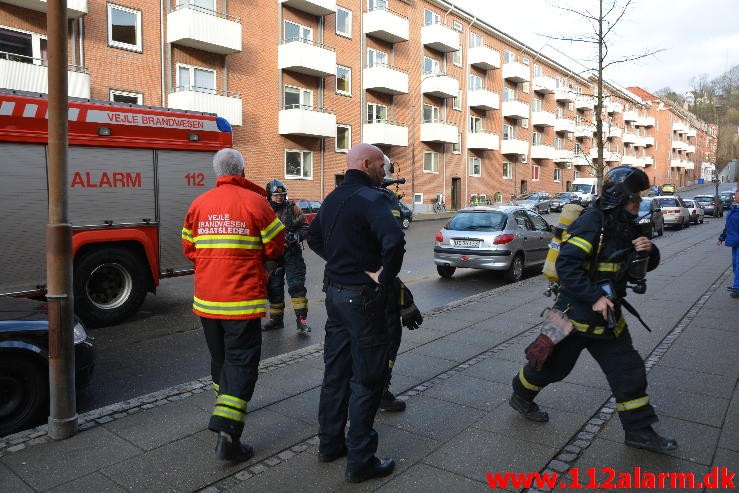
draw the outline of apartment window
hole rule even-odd
[[[387,121],[387,106],[379,104],[373,103],[368,103],[367,106],[368,123],[383,122]]]
[[[516,58],[514,53],[508,50],[504,50],[504,63],[506,63],[515,62]]]
[[[439,107],[427,104],[423,104],[423,123],[429,123],[436,122],[440,121],[439,114]]]
[[[34,33],[19,31],[14,29],[0,28],[0,52],[3,52],[2,57],[12,61],[40,65],[46,65],[47,53],[47,39],[41,35]]]
[[[312,91],[307,89],[291,86],[285,86],[284,99],[284,105],[286,109],[302,108],[312,110],[313,105],[312,100]]]
[[[479,47],[484,45],[483,38],[482,36],[472,32],[470,34],[470,48],[472,48]]]
[[[179,5],[181,4],[192,5],[210,11],[215,11],[215,0],[178,0],[177,4]]]
[[[470,91],[479,90],[483,89],[483,81],[481,77],[470,73],[469,77],[468,86],[468,90]]]
[[[508,87],[504,87],[503,90],[503,100],[504,102],[517,100],[517,92],[515,89]]]
[[[424,151],[424,155],[423,168],[424,172],[438,173],[439,156],[439,152],[429,151]]]
[[[336,152],[340,152],[344,153],[348,151],[351,146],[351,126],[347,125],[337,125],[336,134],[335,144],[335,148]]]
[[[532,111],[534,112],[538,112],[542,111],[543,104],[542,100],[538,98],[534,98],[531,103],[532,103]]]
[[[423,69],[424,74],[440,74],[440,61],[424,56]]]
[[[539,77],[543,75],[543,71],[542,67],[538,65],[534,65],[533,70],[533,76],[535,77]]]
[[[216,76],[216,72],[211,69],[201,68],[183,64],[177,64],[177,90],[195,91],[198,92],[215,93],[216,88],[215,84]]]
[[[299,40],[306,41],[312,41],[312,28],[298,24],[294,22],[290,21],[285,21],[284,26],[284,38],[285,42],[295,41]]]
[[[469,128],[470,132],[475,133],[480,132],[482,129],[482,118],[474,116],[469,117]]]
[[[530,91],[530,83],[528,82],[522,82],[521,84],[522,92],[526,94],[528,94]]]
[[[351,95],[351,69],[345,66],[337,65],[336,80],[336,93],[344,95]]]
[[[504,124],[503,127],[503,140],[511,140],[516,138],[514,127],[510,125]]]
[[[539,165],[532,165],[532,181],[539,181],[540,167]]]
[[[580,145],[580,144],[575,143],[577,144],[574,144],[573,151],[575,155],[579,155],[582,153],[582,149]]]
[[[502,164],[502,175],[504,179],[511,179],[512,177],[512,163],[508,161],[504,161]]]
[[[461,146],[462,134],[458,132],[458,138],[457,142],[452,144],[452,153],[455,154],[461,154]]]
[[[427,9],[424,9],[424,25],[429,26],[427,25],[439,24],[440,22],[440,15],[437,13]]]
[[[415,193],[413,197],[413,203],[416,204],[422,204],[423,202],[423,193]]]
[[[367,51],[367,66],[370,67],[378,65],[388,65],[388,54],[385,52],[369,48]]]
[[[368,0],[368,10],[371,11],[376,9],[380,9],[384,10],[387,9],[387,0]]]
[[[108,44],[113,47],[137,51],[142,51],[141,11],[125,7],[112,4],[108,4]]]
[[[475,156],[470,156],[468,162],[469,160],[469,175],[478,177],[481,176],[481,162],[480,158]]]
[[[349,38],[351,38],[352,20],[352,12],[349,10],[342,7],[337,6],[336,17],[336,34]]]
[[[529,119],[525,118],[521,120],[521,127],[526,129],[527,128],[529,127]]]
[[[561,150],[565,149],[564,139],[563,139],[559,137],[555,137],[554,144],[555,149]]]
[[[541,133],[539,132],[532,132],[532,145],[541,145],[543,141],[543,137]]]
[[[461,99],[462,91],[458,89],[458,94],[453,99],[453,109],[456,110],[461,111]]]
[[[553,171],[553,181],[556,182],[560,182],[561,180],[561,169],[555,167]]]
[[[453,21],[452,23],[452,27],[455,31],[462,32],[463,30],[463,24],[458,21]]]
[[[143,104],[143,94],[125,91],[111,89],[109,92],[109,97],[110,101],[132,104]]]
[[[286,178],[300,179],[301,178],[312,178],[312,151],[294,150],[285,150],[285,174]]]
[[[581,177],[582,176],[580,171],[574,171],[573,176],[574,179],[577,179]]]
[[[452,61],[453,65],[460,67],[462,66],[462,52],[461,47],[459,50],[452,52]]]

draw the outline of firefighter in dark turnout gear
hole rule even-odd
[[[307,291],[305,287],[306,267],[302,250],[302,242],[305,238],[307,231],[307,223],[300,207],[287,198],[287,187],[282,181],[275,179],[267,183],[266,190],[268,199],[277,216],[285,226],[287,233],[284,253],[277,262],[278,266],[269,275],[267,288],[270,307],[270,319],[263,327],[263,331],[284,328],[283,320],[285,307],[284,286],[287,277],[288,290],[296,318],[296,327],[301,335],[307,335],[311,330],[307,320]]]
[[[571,334],[556,345],[539,370],[527,363],[514,378],[510,405],[529,420],[547,422],[549,416],[532,401],[545,386],[563,379],[570,373],[583,349],[587,349],[603,370],[616,400],[616,409],[625,432],[626,445],[662,452],[677,448],[676,440],[658,435],[651,427],[658,419],[646,393],[647,383],[644,362],[635,349],[621,310],[620,300],[626,296],[627,281],[637,281],[629,278],[628,267],[635,256],[648,257],[647,270],[655,269],[659,263],[659,252],[649,239],[639,233],[634,222],[641,201],[640,192],[649,188],[649,181],[645,173],[638,169],[622,166],[611,169],[604,178],[603,191],[595,206],[586,210],[564,233],[556,266],[560,281],[559,295],[553,307],[566,312],[574,327]],[[607,296],[602,285],[609,280],[613,295]]]

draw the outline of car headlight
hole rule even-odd
[[[77,322],[73,328],[74,340],[74,344],[82,343],[87,338],[87,334],[85,329],[80,322]]]
[[[643,218],[638,221],[640,225],[641,224],[646,224],[650,222],[650,219],[648,218]]]

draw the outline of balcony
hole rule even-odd
[[[609,162],[620,162],[621,158],[621,154],[617,152],[608,150],[609,149],[604,149],[603,152],[604,157],[604,161]],[[597,147],[592,147],[589,154],[592,160],[597,160],[598,156],[598,151]]]
[[[286,108],[279,111],[278,132],[281,135],[292,135],[325,138],[336,138],[336,116],[331,112],[322,108],[316,108],[311,106],[295,105],[294,107]]]
[[[671,148],[680,151],[680,150],[684,151],[687,150],[687,144],[684,142],[680,140],[673,140],[672,143]]]
[[[685,162],[685,166],[684,166],[686,170],[693,170],[695,169],[695,165],[694,161],[690,160],[686,160]]]
[[[555,92],[556,84],[556,80],[549,76],[543,76],[537,76],[533,78],[533,83],[532,85],[533,91],[544,94],[551,94]]]
[[[641,164],[641,166],[646,167],[653,166],[654,164],[654,158],[651,156],[645,156],[638,158],[638,164]]]
[[[278,0],[282,5],[314,15],[319,16],[323,16],[335,13],[337,9],[335,0]]]
[[[636,121],[636,125],[638,126],[649,127],[653,127],[655,124],[655,118],[653,117],[639,117]]]
[[[639,140],[638,136],[634,133],[629,131],[624,131],[623,135],[622,136],[622,142],[625,144],[632,144],[636,145],[637,141]]]
[[[421,123],[420,140],[424,142],[445,143],[454,144],[458,142],[458,135],[459,131],[457,126],[440,120],[438,121]]]
[[[592,124],[585,124],[583,125],[576,125],[574,133],[574,138],[592,138],[593,134],[594,134],[595,128]]]
[[[317,43],[300,39],[291,39],[283,42],[278,48],[278,70],[287,70],[308,75],[319,77],[335,76],[336,72],[336,54],[334,49]]]
[[[174,92],[168,94],[168,107],[185,110],[215,113],[219,116],[225,118],[231,125],[238,126],[242,125],[242,100],[239,94],[225,91],[216,91],[193,87],[186,86],[176,88]]]
[[[384,8],[377,8],[363,14],[362,23],[363,33],[369,36],[392,43],[404,42],[409,40],[409,22],[406,17]]]
[[[575,105],[576,109],[581,110],[593,110],[595,103],[593,97],[589,96],[584,96],[580,95],[575,98]]]
[[[621,138],[623,133],[623,130],[619,127],[614,125],[607,129],[604,128],[604,134],[606,134],[607,138]]]
[[[468,54],[468,60],[471,65],[484,70],[500,69],[501,65],[501,60],[499,52],[485,45],[470,48]]]
[[[623,105],[619,102],[610,102],[606,103],[607,112],[610,113],[622,113],[623,111]]]
[[[363,79],[363,86],[365,90],[370,90],[394,95],[401,94],[407,94],[409,85],[407,72],[401,70],[389,65],[376,64],[372,66],[365,68],[362,75]]]
[[[555,156],[555,150],[553,146],[549,145],[532,145],[531,150],[531,159],[549,160],[553,160]]]
[[[697,136],[697,132],[695,129],[691,128],[687,130],[687,137],[691,138],[696,138]]]
[[[456,51],[459,51],[461,47],[460,42],[460,36],[458,32],[451,28],[439,23],[435,24],[427,25],[421,28],[421,38],[422,44],[436,51],[444,53]]]
[[[187,4],[183,3],[174,7],[172,11],[167,15],[167,42],[198,49],[212,53],[226,55],[242,51],[242,26],[238,18],[206,9],[193,4]]]
[[[511,155],[528,156],[529,144],[527,140],[515,139],[506,139],[504,138],[501,143],[501,153],[505,155]]]
[[[508,118],[520,120],[521,119],[529,119],[529,104],[516,100],[511,100],[509,101],[504,101],[502,104],[502,114],[504,118]]]
[[[48,94],[48,69],[46,60],[37,59],[5,53],[0,53],[0,88]],[[90,95],[90,77],[85,68],[77,66],[69,66],[67,73],[68,86],[67,91],[68,96],[89,99]]]
[[[673,129],[672,127],[673,132],[675,132],[683,134],[687,134],[688,130],[688,129],[687,125],[681,122],[673,122]]]
[[[395,146],[408,147],[408,129],[407,125],[387,120],[382,120],[363,124],[363,142],[375,145]]]
[[[436,74],[429,74],[425,75],[421,83],[421,89],[422,93],[439,98],[453,98],[459,96],[459,82],[456,78],[440,73]]]
[[[564,87],[555,88],[555,100],[563,102],[573,102],[577,100],[576,94],[570,88]]]
[[[588,167],[592,164],[591,163],[586,154],[585,154],[581,152],[573,155],[573,161],[572,161],[575,166],[584,166]]]
[[[468,91],[468,104],[470,107],[487,111],[500,108],[500,98],[497,93],[483,89],[479,89],[475,90]]]
[[[486,131],[479,131],[475,132],[467,132],[467,149],[492,150],[499,150],[500,146],[500,140],[497,133]]]
[[[634,122],[638,121],[638,114],[636,111],[632,110],[627,110],[629,111],[624,111],[623,116],[624,121],[627,122]]]
[[[530,81],[530,67],[520,62],[509,62],[503,64],[503,78],[510,81],[518,83]]]
[[[695,145],[687,144],[686,147],[685,152],[688,153],[695,153],[696,150]]]
[[[531,115],[530,121],[531,125],[541,127],[553,127],[557,118],[555,114],[550,112],[544,111],[533,111]]]
[[[686,161],[682,159],[678,158],[672,158],[670,162],[670,167],[677,168],[684,168],[685,166]]]
[[[621,159],[621,164],[627,166],[635,166],[638,161],[635,155],[623,155]]]
[[[561,149],[555,149],[554,154],[554,159],[553,157],[554,162],[559,163],[572,163],[574,159],[575,155],[573,150]]]
[[[576,127],[574,120],[567,118],[557,118],[554,123],[554,131],[560,133],[575,133]]]
[[[655,145],[655,141],[653,136],[645,136],[641,138],[645,146],[653,146]]]
[[[88,12],[88,0],[67,0],[66,16],[70,19],[77,18],[86,15]],[[3,3],[14,5],[31,10],[41,12],[47,12],[47,0],[4,0]]]

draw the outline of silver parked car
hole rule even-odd
[[[434,259],[439,275],[446,278],[451,277],[457,268],[487,269],[504,271],[506,279],[512,282],[520,280],[525,268],[536,266],[540,268],[544,263],[552,236],[549,225],[538,213],[520,206],[478,206],[461,209],[436,236],[434,251]]]
[[[691,222],[695,224],[704,223],[704,218],[705,212],[704,210],[697,201],[687,199],[683,199],[683,203],[685,204],[689,211],[689,217]]]
[[[536,212],[548,214],[551,209],[551,204],[552,196],[545,192],[541,192],[537,193],[525,193],[515,198],[514,203],[516,205],[522,206],[528,209],[536,211]]]
[[[652,197],[658,202],[663,214],[665,226],[671,226],[677,229],[681,229],[690,225],[690,214],[682,199],[678,196],[670,195],[668,196],[660,196]]]

